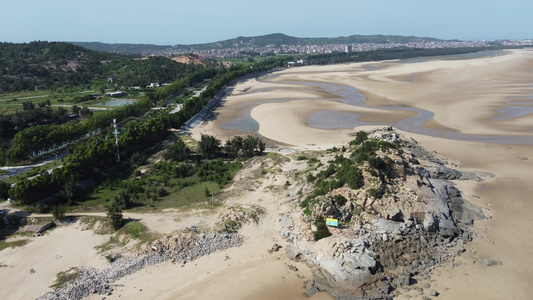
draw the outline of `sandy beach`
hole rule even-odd
[[[412,61],[393,61],[293,68],[240,81],[230,88],[212,118],[190,131],[193,137],[210,134],[224,140],[238,134],[258,134],[266,139],[272,151],[284,153],[302,150],[321,150],[344,144],[353,139],[349,132],[392,126],[405,136],[414,138],[424,147],[446,158],[460,170],[489,172],[496,176],[482,182],[460,181],[455,182],[466,199],[482,208],[488,219],[475,222],[476,239],[466,245],[467,251],[450,263],[433,271],[427,284],[439,293],[438,299],[528,299],[533,292],[533,267],[532,201],[533,189],[529,179],[533,177],[533,50],[511,50],[496,56],[467,59],[431,58]],[[243,236],[243,245],[211,254],[185,264],[168,261],[147,267],[114,283],[114,292],[105,299],[308,299],[303,288],[305,282],[312,280],[311,270],[302,263],[291,261],[285,256],[286,241],[283,236],[279,218],[291,209],[287,195],[298,191],[281,190],[288,178],[283,175],[304,168],[296,160],[284,166],[289,169],[261,177],[261,169],[274,167],[253,161],[237,177],[224,199],[225,206],[258,204],[266,210],[258,224],[248,223],[238,232]],[[108,240],[108,235],[99,235],[72,225],[55,229],[39,238],[30,238],[28,245],[0,251],[0,278],[3,282],[0,299],[24,299],[37,297],[50,289],[57,273],[79,265],[100,267],[108,263],[94,248]],[[132,216],[161,236],[194,225],[209,229],[216,224],[218,211],[189,211],[185,214],[178,210]],[[399,299],[422,299],[422,294],[415,290],[403,292]],[[489,267],[479,262],[483,259],[501,261],[502,265]],[[328,294],[320,293],[310,299],[332,299]],[[268,252],[276,244],[283,246],[279,252]],[[102,299],[103,295],[91,295],[88,299]]]
[[[468,245],[469,250],[450,266],[437,269],[429,284],[439,291],[440,299],[527,299],[533,291],[533,287],[529,282],[533,275],[532,263],[533,235],[529,229],[533,224],[530,212],[533,208],[530,200],[533,189],[528,180],[533,176],[533,117],[533,50],[511,50],[496,56],[467,59],[446,59],[432,58],[420,61],[392,61],[367,64],[353,64],[303,67],[277,72],[269,76],[238,83],[234,91],[215,112],[218,117],[194,129],[193,135],[204,133],[214,134],[222,138],[230,136],[236,132],[224,130],[224,123],[232,120],[232,116],[248,114],[259,124],[259,134],[282,145],[300,149],[323,149],[349,141],[348,132],[377,127],[382,123],[394,126],[400,121],[411,116],[413,112],[381,108],[390,106],[415,108],[430,112],[434,115],[415,130],[411,130],[417,125],[403,127],[400,132],[417,140],[425,147],[438,153],[456,164],[459,169],[490,172],[496,176],[481,183],[469,182],[456,182],[465,198],[479,206],[486,212],[488,219],[475,224],[479,237]],[[357,114],[357,121],[369,121],[377,123],[350,129],[323,129],[309,126],[306,122],[309,116],[318,111],[342,111]],[[323,87],[324,82],[356,88],[365,98],[365,108],[344,103]],[[502,266],[488,267],[479,263],[479,259],[491,259],[503,262]],[[328,99],[316,99],[315,94],[322,92]],[[409,296],[422,298],[416,291],[410,291]],[[301,86],[298,92],[293,85]]]

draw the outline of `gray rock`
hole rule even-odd
[[[459,223],[459,227],[461,224],[468,225],[472,225],[474,221],[478,220],[485,219],[485,217],[481,209],[475,205],[468,201],[460,197],[452,197],[451,200],[450,207],[453,211],[454,219]]]
[[[452,220],[440,220],[438,225],[439,227],[439,232],[440,236],[447,238],[447,237],[451,237],[456,236],[459,232],[459,231],[455,224]]]
[[[431,232],[435,232],[437,229],[437,225],[434,218],[433,214],[427,212],[423,221],[423,228],[428,231]]]
[[[430,292],[430,296],[436,297],[437,295],[438,297],[438,292],[434,290],[431,290]]]
[[[390,233],[396,235],[400,235],[402,234],[402,230],[405,226],[406,225],[402,222],[397,222],[388,220],[381,218],[379,219],[378,219],[375,225],[381,230],[386,233]]]
[[[490,267],[495,266],[502,265],[504,264],[500,261],[498,261],[487,259],[480,259],[479,261],[483,264]]]
[[[398,274],[396,279],[395,280],[396,284],[400,286],[409,286],[410,284],[411,274],[406,272],[404,273],[400,273]]]
[[[298,256],[302,254],[295,244],[291,244],[286,247],[286,254],[289,259],[293,260],[297,260]]]
[[[287,228],[292,227],[294,225],[292,219],[290,215],[286,214],[284,214],[281,218],[280,223],[282,227]]]
[[[316,286],[314,286],[306,290],[306,295],[309,297],[311,297],[320,291],[319,290]]]

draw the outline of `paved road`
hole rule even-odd
[[[210,101],[201,111],[188,121],[186,123],[181,129],[186,131],[194,128],[203,122],[209,115],[211,111],[219,105],[220,101],[226,92],[226,88],[223,88],[219,93],[213,97]]]
[[[6,166],[0,167],[1,171],[2,170],[8,171],[8,174],[2,175],[0,176],[0,180],[14,176],[23,172],[29,171],[30,170],[36,167],[39,167],[46,164],[62,158],[66,156],[69,152],[65,151],[59,154],[58,154],[46,159],[34,164],[21,166]]]

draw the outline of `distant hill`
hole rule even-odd
[[[165,45],[133,44],[109,44],[97,42],[72,42],[73,44],[94,50],[101,51],[121,53],[138,53],[160,51],[171,49],[222,49],[236,47],[262,47],[270,45],[277,47],[284,45],[314,45],[337,44],[364,43],[376,43],[380,44],[393,43],[402,43],[432,41],[441,41],[438,39],[427,37],[402,36],[394,35],[353,35],[345,37],[325,38],[299,38],[279,33],[265,35],[252,37],[242,37],[242,36],[227,40],[209,43],[186,45],[177,45],[173,46]]]
[[[12,43],[0,43],[0,92],[31,90],[37,85],[43,89],[47,89],[64,86],[77,86],[81,85],[106,82],[109,77],[113,78],[116,84],[125,86],[144,85],[154,82],[172,82],[203,66],[180,63],[164,57],[152,57],[145,59],[139,59],[140,56],[127,56],[113,53],[96,51],[68,43],[38,41],[29,43],[18,44]]]
[[[278,47],[282,45],[314,45],[337,44],[364,43],[377,43],[381,44],[392,43],[403,43],[429,41],[440,41],[439,39],[423,37],[388,35],[353,35],[345,37],[325,38],[301,38],[289,36],[281,33],[275,33],[261,36],[249,37],[240,37],[212,43],[188,45],[177,45],[173,48],[185,48],[208,49],[240,47],[250,46],[261,47],[270,45]]]
[[[96,51],[110,52],[121,53],[140,53],[147,52],[160,51],[168,49],[174,46],[168,45],[164,45],[142,44],[134,44],[122,43],[112,44],[97,42],[69,42],[72,44]]]

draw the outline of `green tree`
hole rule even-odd
[[[166,150],[163,155],[163,157],[167,160],[171,160],[180,162],[186,160],[188,156],[189,150],[186,145],[181,139],[177,139],[176,142],[168,146]]]
[[[34,103],[30,101],[24,101],[23,103],[22,101],[23,109],[24,110],[33,110],[35,107]]]
[[[83,106],[79,111],[79,114],[83,117],[88,117],[92,115],[93,113],[87,106]]]
[[[9,184],[3,181],[0,181],[0,199],[4,199],[4,200],[8,198],[9,196],[8,191],[9,193],[10,186]]]
[[[123,225],[123,217],[121,205],[116,201],[114,199],[111,204],[108,208],[107,215],[111,222],[112,227],[116,230],[120,229]]]
[[[52,210],[52,214],[55,219],[62,220],[64,217],[65,219],[66,210],[66,206],[64,205],[58,204],[60,205],[55,205]]]
[[[209,159],[213,159],[217,157],[219,150],[221,141],[219,140],[215,137],[210,135],[206,135],[202,134],[201,137],[200,141],[198,143],[200,153],[204,158]]]
[[[233,139],[227,140],[224,146],[224,151],[229,157],[233,158],[237,158],[242,148],[243,144],[243,138],[240,136],[235,136]]]
[[[253,136],[248,136],[243,140],[242,147],[242,156],[246,158],[252,157],[252,156],[263,153],[263,152],[265,148],[265,144],[260,138]]]
[[[82,107],[76,106],[78,105],[73,105],[71,109],[73,114],[79,114],[79,112],[81,108]]]

